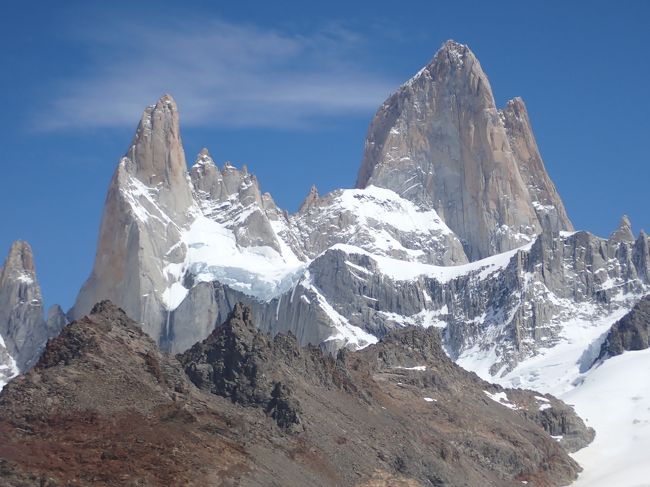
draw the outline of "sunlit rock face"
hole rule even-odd
[[[363,160],[356,184],[361,188],[371,185],[392,189],[401,196],[427,207],[434,208],[449,228],[459,236],[471,261],[518,247],[528,242],[543,229],[559,231],[572,229],[561,200],[546,172],[532,133],[525,107],[520,99],[511,100],[503,111],[497,110],[489,81],[476,57],[467,46],[449,40],[438,52],[430,63],[400,88],[380,107],[369,128]]]

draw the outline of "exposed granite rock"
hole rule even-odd
[[[613,242],[622,242],[631,243],[635,241],[634,235],[632,231],[632,225],[628,216],[624,215],[621,220],[617,229],[610,235],[609,240]]]
[[[510,103],[503,112],[498,113],[489,82],[474,54],[464,45],[449,40],[441,48],[430,63],[400,88],[380,107],[369,128],[363,160],[357,179],[357,187],[363,188],[371,184],[391,189],[400,195],[426,207],[433,207],[443,220],[460,238],[471,261],[522,246],[543,229],[550,230],[572,230],[561,201],[546,173],[534,139],[523,103],[516,100]]]
[[[177,224],[187,218],[187,211],[193,204],[190,186],[187,183],[187,166],[181,139],[178,109],[174,100],[170,95],[166,94],[159,99],[155,105],[146,108],[124,161],[127,172],[135,177],[147,187],[156,189],[158,203]]]
[[[466,47],[450,42],[437,54],[432,63],[395,95],[396,105],[385,105],[379,112],[398,117],[385,127],[380,116],[368,139],[383,132],[387,148],[407,149],[410,156],[369,167],[363,190],[338,190],[321,197],[313,187],[298,214],[290,216],[278,208],[247,168],[237,169],[228,163],[219,171],[207,150],[203,150],[183,183],[176,176],[159,180],[144,170],[167,167],[169,175],[178,173],[180,141],[176,108],[167,97],[146,112],[129,156],[120,163],[109,192],[94,271],[79,296],[73,316],[108,296],[144,325],[146,331],[165,351],[181,352],[201,340],[225,319],[240,300],[253,308],[259,328],[272,334],[291,332],[301,345],[313,344],[334,353],[341,347],[358,348],[374,342],[393,328],[409,324],[446,326],[445,343],[455,360],[483,354],[493,357],[492,374],[509,372],[520,361],[562,341],[562,327],[570,318],[597,323],[631,306],[647,292],[650,284],[650,244],[644,232],[633,242],[624,228],[608,241],[583,232],[557,232],[571,226],[539,156],[523,102],[515,98],[501,114],[497,113],[487,80],[473,54]],[[396,185],[409,170],[418,182],[421,169],[430,168],[425,184],[403,192],[406,200],[390,189],[368,186],[377,173]],[[463,242],[445,223],[450,210],[456,222],[490,250],[474,248],[467,254],[469,236]],[[451,198],[461,196],[462,205],[440,206],[428,199],[435,188]],[[523,243],[521,249],[465,265],[468,259]],[[261,256],[270,260],[269,272],[257,272],[246,261]],[[189,190],[193,202],[158,197],[163,193],[178,190],[182,196]],[[160,118],[171,133],[163,137],[147,127]],[[160,161],[149,158],[147,146],[158,142]],[[129,158],[136,158],[143,143],[143,169]],[[365,155],[381,154],[369,146]],[[230,264],[226,246],[237,263]]]
[[[67,316],[63,310],[59,305],[56,304],[51,306],[48,310],[46,318],[46,326],[48,330],[48,335],[52,337],[56,336],[63,328],[69,322]]]
[[[527,110],[521,97],[517,97],[508,101],[505,108],[499,112],[507,133],[509,143],[516,161],[519,172],[526,186],[539,222],[544,230],[556,232],[564,230],[573,230],[573,226],[567,215],[562,201],[553,183],[547,173],[533,134]]]
[[[37,280],[32,249],[26,241],[16,241],[12,245],[4,265],[0,270],[0,383],[3,383],[20,370],[28,370],[38,358],[48,338],[55,336],[66,323],[65,316],[55,311],[51,319],[43,320],[43,301],[39,284]]]
[[[192,287],[185,301],[170,316],[170,336],[194,336],[198,340],[226,318],[236,302],[243,301],[254,310],[260,328],[273,334],[291,332],[301,345],[316,344],[334,353],[341,347],[357,347],[367,345],[397,327],[412,325],[445,327],[444,339],[448,351],[455,360],[495,352],[491,374],[504,374],[511,370],[522,360],[561,342],[563,327],[570,321],[597,322],[634,305],[650,288],[647,278],[650,262],[647,255],[648,237],[642,234],[634,243],[603,240],[584,231],[564,235],[544,233],[531,245],[515,252],[459,267],[421,267],[411,276],[396,278],[391,270],[408,265],[397,260],[387,263],[357,247],[339,246],[327,250],[310,263],[303,278],[293,288],[278,298],[263,302],[216,282],[198,284]],[[585,357],[585,366],[589,365],[597,355]]]
[[[91,275],[82,287],[70,315],[74,320],[89,312],[95,302],[106,299],[116,302],[136,320],[142,322],[148,334],[156,339],[163,334],[166,321],[166,298],[160,293],[171,285],[166,266],[182,264],[185,257],[186,248],[179,244],[182,229],[188,225],[194,204],[180,135],[178,110],[172,96],[164,95],[156,104],[145,109],[131,146],[118,165],[110,184],[103,213],[95,261]]]
[[[278,209],[270,195],[262,193],[256,177],[250,173],[245,166],[240,170],[236,168],[230,163],[226,163],[221,171],[216,166],[207,149],[203,148],[190,172],[196,200],[200,206],[204,215],[233,231],[238,245],[245,247],[268,247],[282,254],[282,245],[279,237],[273,227],[273,221],[277,222],[285,231],[280,233],[292,243],[288,230],[289,223],[286,214]],[[293,244],[292,251],[297,247]]]
[[[308,211],[314,203],[318,202],[320,197],[316,186],[312,185],[308,194],[303,201],[299,209],[299,213],[303,213]]]

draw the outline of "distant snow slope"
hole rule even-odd
[[[584,469],[574,487],[633,487],[650,486],[650,349],[640,351],[628,352],[607,360],[601,365],[581,376],[583,383],[561,396],[564,401],[575,406],[576,412],[591,426],[597,431],[594,443],[572,455]]]
[[[585,469],[573,486],[578,487],[633,487],[650,486],[650,349],[625,353],[607,360],[602,364],[589,368],[598,353],[602,339],[613,323],[625,314],[625,310],[619,310],[595,323],[577,318],[566,323],[563,342],[521,363],[511,372],[502,378],[490,376],[487,370],[490,360],[480,361],[460,360],[459,364],[505,386],[526,388],[553,394],[574,407],[579,416],[596,431],[596,438],[592,444],[572,456]]]
[[[421,276],[434,279],[440,283],[446,283],[459,277],[474,274],[478,280],[484,279],[493,273],[504,269],[518,252],[530,250],[532,242],[516,249],[492,256],[466,264],[442,266],[405,261],[371,253],[361,248],[345,244],[338,244],[331,246],[333,250],[339,249],[349,254],[358,254],[365,255],[375,261],[383,274],[397,281],[412,281]]]

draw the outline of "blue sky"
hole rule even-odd
[[[70,306],[91,268],[106,189],[118,159],[127,149],[143,108],[168,91],[179,103],[183,138],[189,164],[201,148],[207,146],[218,163],[247,164],[280,206],[294,212],[313,182],[321,192],[354,185],[368,123],[387,95],[426,64],[446,38],[469,44],[489,77],[499,106],[516,95],[524,98],[547,169],[558,187],[575,226],[606,237],[614,228],[623,213],[630,215],[635,230],[650,229],[648,208],[650,117],[650,2],[414,2],[170,2],[4,1],[0,15],[0,89],[2,105],[0,112],[0,254],[4,254],[14,239],[27,239],[34,247],[37,269],[46,302]]]

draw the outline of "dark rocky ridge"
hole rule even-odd
[[[639,350],[650,348],[650,296],[646,296],[635,305],[632,310],[612,326],[601,348],[597,361],[602,361],[609,357],[619,355],[626,351]]]
[[[540,486],[563,485],[574,479],[579,467],[539,424],[554,432],[571,434],[568,424],[587,441],[590,433],[576,416],[558,401],[548,396],[549,408],[568,421],[539,418],[540,401],[533,392],[505,390],[488,384],[453,364],[442,351],[436,329],[404,329],[388,335],[383,341],[360,352],[341,352],[336,359],[315,348],[300,348],[292,335],[269,336],[255,329],[249,309],[237,304],[228,321],[203,342],[176,358],[160,352],[153,341],[120,309],[105,301],[94,308],[92,314],[67,326],[58,338],[50,341],[39,363],[29,372],[9,383],[0,395],[0,471],[5,486],[230,485],[254,486],[277,485],[444,486],[469,485],[504,486],[527,484]],[[505,394],[513,409],[491,399],[485,392]],[[402,368],[420,366],[426,370]]]

